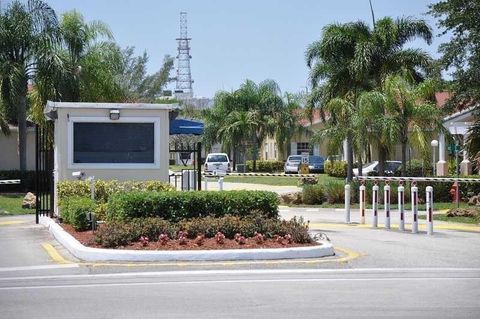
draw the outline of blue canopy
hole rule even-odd
[[[204,126],[203,122],[199,121],[183,119],[176,119],[170,121],[170,130],[169,134],[172,135],[181,134],[202,135],[204,130]]]

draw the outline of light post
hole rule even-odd
[[[433,168],[433,176],[436,176],[436,162],[435,164],[436,158],[436,149],[438,146],[438,141],[436,140],[432,140],[431,142],[433,157],[432,170]]]

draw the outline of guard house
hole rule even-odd
[[[45,109],[45,114],[48,119],[54,121],[54,182],[55,188],[58,181],[70,179],[74,179],[73,172],[83,172],[87,176],[93,176],[97,179],[136,180],[157,180],[168,181],[169,147],[169,113],[179,106],[175,104],[92,103],[54,102],[49,101]]]

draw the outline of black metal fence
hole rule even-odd
[[[53,215],[54,199],[54,183],[53,174],[54,164],[53,141],[53,122],[48,121],[43,125],[36,125],[36,141],[35,145],[36,159],[35,182],[36,194],[36,223],[39,223],[39,216],[44,215],[52,217]]]
[[[169,177],[175,179],[175,187],[177,187],[177,177],[180,177],[181,181],[180,182],[183,190],[186,187],[187,190],[194,189],[201,190],[201,153],[202,147],[200,142],[194,143],[181,143],[180,142],[172,144],[169,153],[179,153],[181,159],[190,158],[191,153],[194,153],[193,168],[194,175],[191,179],[191,170],[182,170],[181,175],[175,174]]]

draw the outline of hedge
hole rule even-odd
[[[303,187],[302,196],[303,203],[308,205],[321,204],[325,201],[325,191],[323,185],[317,185],[319,184],[315,185],[306,185]]]
[[[89,223],[86,215],[90,212],[94,212],[95,208],[95,204],[92,200],[88,198],[76,197],[71,197],[63,200],[61,207],[61,215],[64,223],[69,224],[73,226],[75,230],[79,231],[83,231],[88,229]]]
[[[148,181],[137,181],[95,180],[95,201],[106,203],[111,195],[113,194],[136,191],[174,191],[175,189],[169,183],[154,180]],[[66,180],[58,183],[57,189],[58,191],[58,196],[60,203],[64,198],[75,197],[90,197],[90,184],[88,181]]]
[[[22,192],[26,191],[35,192],[35,171],[26,171],[23,175],[20,170],[8,170],[4,171],[0,171],[0,180],[7,180],[20,179],[22,184],[14,185],[0,185],[0,192]]]
[[[347,162],[345,161],[332,161],[328,160],[324,162],[324,169],[325,173],[329,175],[329,176],[345,178],[347,177]]]
[[[256,172],[264,172],[269,173],[282,172],[284,169],[284,163],[283,161],[261,160],[257,160],[256,165]],[[247,160],[246,162],[247,170],[249,171],[253,171],[253,161],[251,160]]]
[[[264,191],[244,191],[210,192],[201,191],[195,192],[135,192],[114,194],[110,197],[106,213],[106,219],[110,221],[115,220],[123,220],[140,217],[160,217],[170,221],[177,221],[182,219],[206,216],[213,216],[220,217],[228,214],[236,216],[260,215],[272,218],[278,218],[278,198],[276,193]]]

